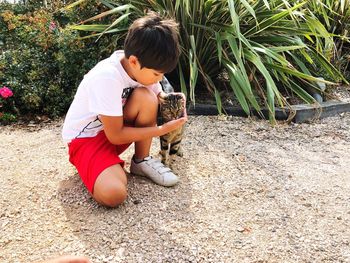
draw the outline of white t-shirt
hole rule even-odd
[[[131,79],[121,64],[121,60],[124,56],[123,50],[118,50],[108,58],[100,62],[85,75],[77,90],[73,101],[68,111],[64,122],[62,136],[64,142],[69,143],[72,139],[76,138],[95,137],[103,128],[102,124],[99,118],[99,114],[110,116],[123,116],[123,108],[129,95],[134,88],[139,87],[143,85]],[[162,90],[160,82],[146,87],[153,90],[157,94]]]

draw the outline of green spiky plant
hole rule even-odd
[[[245,112],[250,116],[252,108],[261,113],[262,105],[268,109],[270,122],[275,123],[275,106],[285,107],[289,104],[280,91],[286,90],[308,103],[315,103],[314,99],[306,90],[311,89],[318,89],[316,82],[321,81],[331,85],[335,83],[315,77],[318,70],[313,68],[316,63],[324,71],[334,79],[340,79],[347,82],[340,72],[330,63],[329,54],[332,50],[333,42],[333,37],[316,17],[312,16],[307,7],[307,1],[265,0],[198,0],[194,1],[184,0],[126,0],[120,1],[104,0],[102,1],[110,10],[83,22],[89,22],[112,14],[121,13],[116,19],[107,25],[76,25],[74,29],[95,31],[94,37],[107,33],[118,33],[118,37],[122,37],[122,32],[126,32],[127,24],[137,17],[143,16],[149,9],[174,18],[180,23],[180,39],[182,50],[182,54],[178,68],[178,74],[182,91],[188,94],[189,99],[194,102],[197,94],[198,82],[205,86],[214,96],[220,114],[222,110],[221,95],[217,82],[218,75],[222,72],[227,72],[229,85]]]
[[[330,33],[334,34],[334,47],[333,52],[330,56],[332,61],[338,70],[339,69],[344,75],[346,74],[348,75],[348,79],[350,79],[350,72],[346,72],[350,69],[349,65],[350,61],[350,1],[346,0],[310,0],[307,4],[314,17],[317,17]]]

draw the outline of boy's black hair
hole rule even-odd
[[[154,69],[164,73],[167,73],[173,70],[176,66],[178,62],[180,51],[178,36],[178,25],[174,20],[168,19],[163,19],[155,13],[148,13],[147,16],[135,20],[129,29],[124,44],[124,50],[126,58],[128,58],[132,55],[136,56],[142,68],[143,67]]]

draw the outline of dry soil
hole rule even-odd
[[[74,168],[68,163],[67,149],[61,141],[60,135],[62,120],[44,124],[21,125],[0,127],[0,262],[33,262],[65,254],[88,256],[94,262],[271,262],[350,262],[350,112],[338,116],[306,124],[279,124],[273,128],[267,121],[233,117],[225,118],[198,116],[189,118],[183,143],[184,157],[175,159],[172,167],[182,180],[176,187],[166,188],[156,185],[145,179],[129,175],[128,200],[117,209],[107,209],[96,204],[85,189]],[[132,152],[132,147],[122,155],[127,162],[127,170]],[[154,156],[158,154],[159,143],[155,139],[152,149]]]

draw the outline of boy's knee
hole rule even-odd
[[[143,127],[147,127],[156,125],[156,121],[158,109],[158,99],[154,92],[150,89],[145,87],[137,87],[132,93],[126,105],[123,110],[124,121],[132,126]]]
[[[127,196],[127,189],[126,185],[120,183],[118,184],[110,185],[103,190],[103,192],[100,197],[95,200],[103,205],[113,208],[116,207],[121,204],[126,200]]]
[[[138,96],[141,101],[144,102],[149,105],[151,104],[158,105],[158,100],[156,95],[151,89],[144,87],[139,87],[135,89],[134,93],[137,93],[134,95]]]

